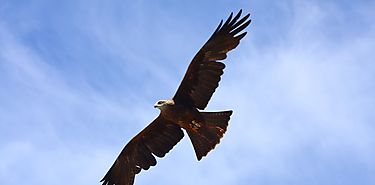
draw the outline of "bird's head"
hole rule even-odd
[[[154,106],[154,108],[157,108],[161,110],[162,109],[168,106],[172,106],[176,103],[172,100],[160,100],[156,102]]]

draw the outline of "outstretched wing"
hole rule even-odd
[[[190,64],[186,73],[173,99],[178,104],[183,104],[203,110],[207,105],[216,88],[217,88],[225,65],[217,60],[224,60],[227,56],[227,52],[237,47],[240,41],[246,34],[245,32],[238,34],[250,24],[251,20],[247,20],[251,14],[248,14],[239,20],[242,10],[240,10],[238,14],[232,19],[233,13],[231,13],[229,17],[223,25],[223,19],[213,34],[195,56]]]
[[[101,181],[105,185],[133,185],[135,176],[137,174],[142,170],[140,169],[147,170],[152,166],[155,166],[157,162],[154,156],[155,155],[158,157],[163,157],[183,138],[184,134],[179,126],[163,118],[159,115],[155,120],[131,140],[124,148],[112,166],[104,177]]]

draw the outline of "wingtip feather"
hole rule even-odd
[[[239,40],[240,40],[244,37],[246,36],[247,32],[245,32],[235,37],[236,38]]]
[[[251,20],[251,19],[247,21],[240,26],[238,27],[230,33],[230,34],[234,36],[235,35],[242,31],[244,29],[250,24]]]
[[[232,27],[240,17],[242,13],[242,9],[241,9],[229,24],[229,25],[227,26]]]
[[[224,24],[223,27],[229,26],[227,25],[231,22],[233,14],[233,13],[232,11],[230,15]]]
[[[214,34],[218,32],[220,29],[223,23],[223,19],[222,19],[214,32]]]

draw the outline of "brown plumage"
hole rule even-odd
[[[193,145],[198,160],[207,155],[220,141],[227,129],[228,124],[232,111],[212,112],[201,112],[198,110],[204,110],[219,84],[225,65],[217,60],[224,60],[227,56],[227,52],[237,47],[240,41],[246,34],[246,32],[239,33],[243,30],[250,24],[249,14],[240,19],[242,9],[232,20],[233,12],[225,22],[221,21],[219,25],[210,38],[198,52],[195,56],[190,64],[184,77],[174,97],[170,100],[159,101],[153,106],[161,110],[160,115],[150,124],[138,134],[125,146],[112,166],[101,181],[105,185],[133,185],[135,177],[141,170],[148,170],[151,166],[155,166],[157,162],[155,156],[159,157],[163,157],[183,138],[184,134],[181,128],[185,129],[189,136]]]

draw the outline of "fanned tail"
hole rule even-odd
[[[215,147],[220,141],[227,129],[228,123],[233,112],[234,111],[224,111],[220,112],[199,112],[205,123],[197,123],[195,126],[193,123],[194,129],[187,129],[187,132],[190,138],[192,143],[198,160],[201,160],[203,156],[207,156],[208,152],[215,148]]]

